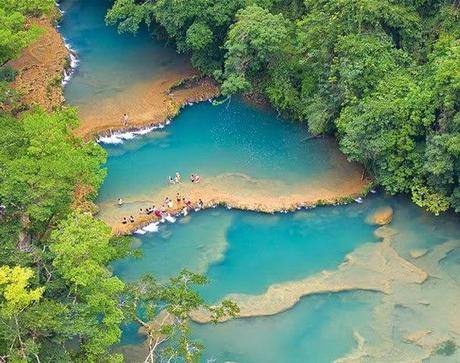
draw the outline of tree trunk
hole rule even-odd
[[[31,240],[31,236],[29,232],[30,222],[29,217],[25,214],[24,213],[21,217],[21,230],[19,234],[18,241],[18,249],[22,252],[31,252],[32,250]]]

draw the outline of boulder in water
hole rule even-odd
[[[378,209],[372,214],[367,218],[366,222],[370,224],[381,225],[385,225],[391,223],[393,216],[393,209],[389,206],[385,207],[383,207]]]

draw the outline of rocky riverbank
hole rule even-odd
[[[23,51],[20,57],[9,62],[8,65],[12,67],[18,72],[15,80],[12,85],[19,93],[21,103],[27,105],[38,105],[47,110],[50,111],[61,106],[64,101],[62,82],[64,70],[69,64],[69,53],[60,34],[56,29],[54,25],[54,19],[47,17],[33,18],[29,20],[31,24],[40,27],[43,32],[39,38]]]
[[[355,168],[350,167],[350,176],[348,180],[340,182],[340,186],[324,182],[295,186],[287,186],[280,182],[256,179],[242,174],[225,174],[203,179],[199,184],[182,183],[166,187],[150,198],[141,197],[124,200],[124,205],[120,208],[115,201],[101,204],[99,217],[111,226],[114,234],[129,234],[159,219],[154,216],[139,212],[139,210],[155,205],[160,208],[167,196],[173,200],[173,207],[166,209],[169,214],[174,215],[181,212],[185,206],[183,202],[177,203],[176,198],[177,192],[181,197],[185,197],[191,202],[192,208],[197,208],[200,199],[203,203],[205,208],[221,205],[230,208],[270,213],[288,211],[294,211],[301,208],[310,208],[318,205],[333,204],[339,204],[352,201],[366,193],[371,183],[368,179],[362,180],[359,166]],[[134,216],[134,223],[121,224],[121,218]]]
[[[112,132],[128,131],[163,123],[167,120],[177,115],[184,105],[201,101],[216,97],[219,93],[219,89],[211,79],[199,76],[194,69],[188,67],[183,69],[178,69],[174,72],[162,74],[160,78],[146,81],[134,86],[115,96],[96,103],[90,107],[80,107],[80,114],[81,123],[76,133],[86,139],[100,135],[106,135]],[[128,114],[129,120],[127,127],[123,125],[123,113]]]

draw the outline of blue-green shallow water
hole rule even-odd
[[[187,63],[185,58],[178,55],[171,47],[167,47],[162,43],[153,39],[147,30],[142,28],[135,36],[128,34],[118,34],[116,28],[106,26],[104,18],[107,10],[111,5],[113,1],[109,0],[60,0],[60,7],[65,12],[61,24],[60,30],[66,40],[78,54],[79,66],[69,85],[65,88],[64,93],[66,99],[71,105],[87,106],[101,99],[113,96],[139,82],[153,79],[178,65]]]
[[[205,344],[206,348],[202,357],[202,362],[228,362],[255,363],[304,362],[325,363],[330,362],[350,352],[356,345],[353,331],[358,330],[367,336],[372,336],[372,332],[368,324],[374,307],[380,301],[381,295],[376,293],[362,292],[314,295],[303,299],[291,309],[271,317],[262,317],[247,319],[239,319],[216,325],[207,324],[203,325],[192,323],[193,338]],[[139,344],[143,341],[137,334],[137,327],[133,324],[129,324],[124,331],[123,344]],[[127,361],[138,362],[142,354],[126,353]]]
[[[259,110],[235,98],[229,105],[213,106],[207,102],[185,108],[179,116],[175,118],[171,124],[163,129],[120,145],[107,145],[106,150],[110,153],[107,164],[108,174],[99,196],[101,202],[114,200],[118,197],[147,193],[167,185],[167,177],[178,171],[187,178],[191,173],[198,173],[204,178],[226,173],[242,173],[254,178],[282,181],[288,185],[292,185],[324,180],[332,185],[337,184],[348,175],[352,167],[339,153],[335,143],[328,139],[305,139],[308,135],[305,125],[288,121],[278,118],[274,112],[267,110]]]
[[[423,212],[404,199],[375,196],[360,204],[337,207],[328,207],[288,214],[265,215],[219,209],[201,212],[171,225],[163,225],[158,233],[140,237],[144,257],[138,261],[126,260],[114,264],[115,273],[129,281],[149,271],[163,279],[184,268],[207,273],[212,283],[201,291],[210,302],[230,292],[260,293],[273,283],[299,279],[337,266],[349,252],[368,241],[374,241],[373,228],[363,222],[370,212],[383,205],[391,205],[396,213],[391,226],[399,232],[392,245],[402,257],[423,268],[423,264],[410,256],[413,249],[432,250],[443,243],[460,237],[459,217],[448,215],[436,217]],[[206,177],[229,172],[244,173],[256,178],[280,179],[288,186],[311,181],[336,183],[338,187],[349,170],[332,142],[325,140],[304,140],[307,135],[305,126],[280,120],[270,111],[257,110],[236,99],[229,104],[214,108],[208,103],[188,108],[167,128],[121,145],[109,146],[108,177],[101,191],[100,202],[111,201],[117,198],[154,192],[165,185],[167,176],[179,170],[184,176],[196,171]],[[382,298],[381,294],[355,292],[343,294],[324,294],[304,298],[291,309],[276,316],[234,320],[217,326],[193,324],[194,336],[206,345],[204,359],[214,358],[218,361],[261,362],[329,362],[351,351],[356,345],[352,333],[355,328],[367,339],[372,339],[371,314]],[[111,1],[65,0],[60,4],[66,12],[61,27],[63,34],[79,54],[80,66],[64,93],[69,103],[85,107],[100,99],[113,96],[138,82],[155,77],[184,61],[170,49],[151,39],[147,32],[142,31],[135,37],[127,35],[119,36],[114,28],[104,27],[104,14]],[[458,287],[460,272],[458,246],[439,263]],[[426,289],[433,304],[447,295],[443,287],[443,278],[429,280]],[[393,339],[400,339],[402,327],[417,327],[418,314],[399,314]],[[124,329],[123,344],[141,343],[142,339],[137,333],[137,326],[130,324]],[[435,311],[433,319],[449,323],[449,317]]]
[[[374,228],[364,222],[366,215],[380,200],[375,201],[360,205],[354,204],[340,208],[319,208],[295,213],[270,215],[222,209],[207,210],[191,215],[187,224],[176,223],[162,225],[158,233],[150,233],[140,237],[143,258],[139,260],[129,259],[115,263],[115,273],[125,280],[134,280],[148,272],[161,279],[172,277],[184,268],[197,272],[206,273],[211,283],[201,291],[210,302],[216,302],[227,294],[236,292],[254,294],[261,293],[274,283],[300,279],[326,269],[333,269],[344,260],[345,255],[362,243],[375,241],[373,234]]]
[[[460,226],[458,216],[447,214],[440,218],[424,212],[404,198],[393,198],[375,195],[364,200],[362,204],[351,204],[346,206],[324,207],[288,214],[267,215],[219,209],[200,212],[174,224],[162,225],[159,232],[140,236],[143,258],[137,261],[123,260],[114,265],[115,272],[124,279],[131,280],[147,272],[164,279],[184,268],[207,273],[212,282],[201,291],[207,299],[214,301],[229,292],[260,293],[273,283],[299,279],[327,269],[334,270],[343,260],[344,256],[363,243],[375,241],[374,228],[363,221],[380,206],[391,206],[395,211],[391,226],[399,232],[392,246],[406,259],[417,265],[418,261],[410,257],[410,250],[424,248],[430,250],[447,241],[460,238]],[[381,294],[357,292],[342,294],[325,294],[306,297],[291,309],[276,316],[234,320],[217,326],[193,324],[194,337],[203,342],[206,347],[204,359],[215,358],[217,362],[231,361],[242,362],[329,362],[352,351],[356,344],[353,334],[354,329],[370,340],[373,336],[370,314],[379,304]],[[460,273],[457,249],[441,262],[447,272],[455,277]],[[143,340],[137,333],[137,327],[133,324],[125,328],[122,344],[137,344]],[[403,318],[399,323],[404,327],[406,323]]]
[[[349,353],[356,345],[353,335],[355,329],[364,334],[370,330],[366,325],[370,318],[373,308],[379,301],[381,295],[362,292],[316,295],[302,299],[293,309],[271,317],[264,317],[249,319],[239,319],[215,326],[193,324],[194,338],[205,343],[207,348],[203,356],[203,362],[214,358],[216,362],[273,363],[285,362],[300,363],[310,362],[319,363],[328,363]]]

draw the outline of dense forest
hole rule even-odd
[[[220,0],[158,1],[116,0],[107,17],[108,24],[117,24],[120,32],[136,32],[144,23],[158,36],[174,40],[178,51],[190,54],[194,66],[221,83],[224,97],[241,92],[262,95],[279,111],[307,123],[312,135],[334,134],[348,159],[362,163],[379,184],[390,194],[409,193],[416,204],[436,214],[449,209],[460,210],[460,3],[456,0]]]
[[[148,361],[152,362],[163,355],[168,359],[180,357],[187,362],[197,361],[202,347],[190,338],[189,312],[201,308],[208,309],[214,321],[226,314],[234,315],[238,309],[233,303],[226,301],[216,306],[208,306],[193,288],[208,282],[204,276],[184,271],[166,283],[160,283],[149,275],[134,284],[125,284],[111,273],[110,262],[134,254],[128,238],[112,236],[111,228],[92,216],[96,208],[93,201],[105,176],[105,171],[102,167],[106,159],[106,152],[95,142],[84,142],[72,133],[78,123],[76,109],[66,108],[47,113],[34,106],[21,103],[17,93],[10,85],[17,74],[6,63],[42,34],[41,28],[29,24],[30,18],[44,15],[52,19],[56,16],[55,2],[51,0],[4,0],[0,4],[0,290],[0,360],[12,362],[120,362],[123,356],[111,348],[120,341],[122,322],[135,321],[142,326],[147,336]],[[160,313],[162,318],[161,324],[151,324]]]

